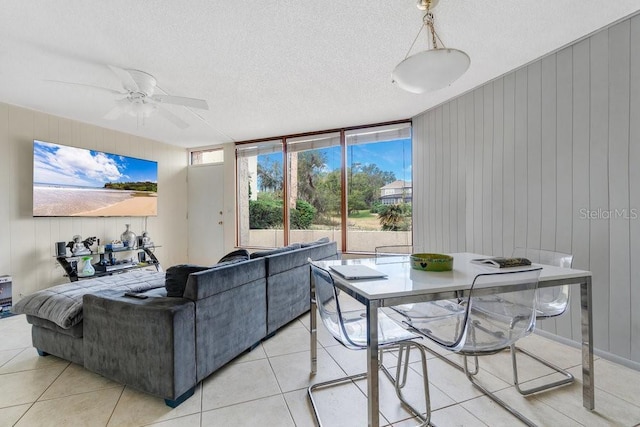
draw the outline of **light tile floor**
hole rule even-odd
[[[290,324],[252,351],[239,357],[226,367],[213,374],[197,387],[196,394],[174,410],[165,406],[163,400],[100,377],[79,366],[54,357],[39,357],[31,345],[30,328],[23,315],[0,319],[0,426],[147,426],[315,426],[305,388],[311,383],[359,372],[365,365],[365,352],[346,350],[335,342],[324,330],[320,330],[318,374],[313,379],[309,375],[309,346],[308,317],[304,316]],[[519,395],[511,385],[511,364],[508,352],[482,359],[481,381],[500,396],[541,426],[632,426],[640,424],[640,373],[602,359],[595,361],[596,410],[588,411],[582,407],[580,351],[535,335],[522,340],[522,345],[550,358],[570,370],[579,380],[570,386],[525,398]],[[462,373],[435,357],[428,360],[433,423],[438,426],[519,426],[518,421],[471,386]],[[366,381],[318,391],[318,401],[324,424],[329,427],[366,425]],[[381,419],[385,424],[400,427],[415,425],[416,421],[399,404],[389,383],[381,379]],[[413,403],[423,408],[417,354],[412,354],[412,370],[406,387]],[[532,380],[549,374],[545,369],[524,358],[519,358],[525,378]],[[385,355],[385,364],[394,365],[394,355]]]

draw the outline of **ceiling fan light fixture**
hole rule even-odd
[[[130,110],[128,112],[131,116],[141,118],[147,118],[151,116],[156,109],[156,106],[150,103],[148,103],[143,100],[132,101]]]
[[[439,0],[418,0],[417,8],[427,11],[423,18],[423,24],[420,29],[403,60],[396,66],[392,73],[392,82],[405,91],[418,94],[437,90],[450,85],[463,75],[468,69],[470,65],[470,57],[462,50],[445,47],[435,30],[434,23],[434,17],[431,11]],[[409,55],[420,34],[425,27],[428,29],[428,36],[431,40],[431,49],[425,50],[410,56]],[[438,47],[438,40],[442,46]]]

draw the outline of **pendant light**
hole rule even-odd
[[[432,10],[439,0],[418,0],[418,8],[426,11],[423,20],[423,24],[405,56],[405,59],[396,66],[392,73],[392,82],[402,89],[417,94],[433,91],[449,86],[466,72],[470,64],[470,57],[461,50],[445,47],[435,30]],[[428,37],[431,41],[431,48],[413,55],[408,56],[425,26],[429,31]],[[442,47],[437,46],[439,42]]]

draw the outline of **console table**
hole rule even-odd
[[[143,246],[145,247],[131,248],[126,247],[114,249],[105,249],[104,253],[100,253],[93,251],[89,253],[69,256],[55,256],[56,260],[64,269],[66,274],[72,283],[81,279],[121,273],[133,269],[154,266],[158,272],[163,270],[153,250],[161,246]],[[99,256],[101,262],[93,264],[96,271],[94,275],[85,277],[78,276],[77,265],[78,260],[86,256]],[[145,253],[145,260],[138,262],[118,262],[115,258],[115,254],[124,252]]]

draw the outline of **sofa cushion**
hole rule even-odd
[[[231,261],[241,261],[248,260],[250,256],[248,251],[245,249],[238,249],[227,254],[221,258],[217,263],[221,263]]]
[[[299,243],[295,243],[290,245],[266,251],[259,251],[251,253],[250,258],[253,259],[261,257],[265,257],[285,252],[287,252],[298,249],[301,247]]]
[[[212,267],[186,264],[180,264],[168,268],[166,272],[165,286],[168,297],[182,297],[186,286],[187,280],[190,274],[193,273],[209,269]]]
[[[257,259],[244,261],[231,261],[218,264],[207,270],[194,273],[189,276],[183,297],[196,301],[216,295],[234,288],[266,277],[266,260],[262,257]]]
[[[301,248],[303,248],[320,245],[321,244],[327,243],[329,242],[329,238],[327,237],[323,237],[315,241],[309,242],[304,242],[300,243]]]
[[[337,247],[336,242],[329,242],[312,246],[289,252],[285,252],[276,254],[266,257],[267,261],[267,276],[269,277],[300,266],[307,265],[308,270],[308,259],[317,260],[323,260],[331,257],[335,258],[337,253]]]
[[[165,279],[165,272],[149,271],[145,269],[129,270],[126,274],[119,274],[97,277],[59,285],[32,293],[24,297],[13,306],[12,312],[18,314],[25,314],[49,320],[62,328],[67,329],[81,322],[83,318],[82,299],[85,294],[100,292],[108,290],[120,293],[128,292],[140,292],[163,286]]]

